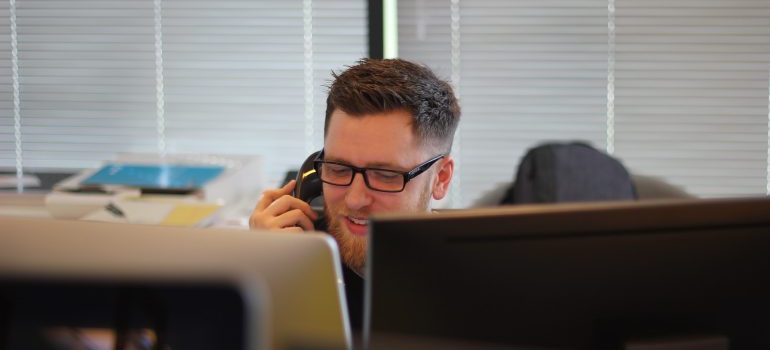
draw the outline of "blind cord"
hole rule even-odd
[[[459,0],[450,0],[450,12],[451,20],[450,25],[451,33],[451,83],[453,87],[456,98],[460,98],[461,43],[460,40],[460,7]],[[453,157],[455,162],[454,167],[454,174],[451,186],[451,207],[458,208],[463,206],[462,186],[462,179],[461,132],[462,126],[459,124],[453,140]]]
[[[303,0],[303,57],[304,97],[304,123],[305,151],[308,155],[317,150],[315,145],[314,138],[315,133],[314,126],[314,92],[313,41],[313,25],[312,0]]]
[[[616,53],[615,38],[616,34],[615,29],[615,0],[608,0],[608,45],[607,68],[607,99],[606,132],[606,153],[613,156],[615,149],[615,74]]]
[[[23,164],[22,136],[21,127],[20,102],[19,74],[18,55],[18,42],[16,16],[16,0],[10,0],[9,7],[10,26],[11,32],[11,54],[12,74],[13,96],[14,129],[15,151],[16,188],[18,193],[24,192],[24,184],[23,179],[24,175]]]
[[[161,157],[165,157],[167,149],[166,144],[166,137],[165,133],[166,129],[165,110],[164,78],[163,65],[163,46],[162,23],[162,0],[154,0],[154,26],[155,48],[155,68],[156,90],[156,124],[158,153]]]

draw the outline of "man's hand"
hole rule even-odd
[[[292,180],[283,187],[278,189],[265,190],[250,217],[249,224],[251,229],[265,229],[291,231],[301,232],[304,230],[314,230],[313,220],[317,220],[317,215],[306,202],[291,196],[292,191],[295,187],[296,181]]]

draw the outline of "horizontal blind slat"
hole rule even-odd
[[[616,1],[615,24],[614,118],[616,155],[635,172],[659,176],[698,195],[716,196],[764,193],[766,184],[768,112],[768,65],[770,61],[770,4],[764,1],[690,0]],[[473,198],[500,183],[510,181],[524,150],[546,140],[586,139],[599,148],[604,148],[607,104],[608,16],[606,1],[483,1],[460,2],[460,85],[463,120],[461,124],[463,205],[471,204]],[[424,62],[448,75],[450,40],[449,1],[401,0],[399,5],[399,49],[401,56]]]
[[[305,129],[303,101],[305,93],[302,2],[290,2],[229,0],[223,1],[163,0],[162,5],[165,110],[167,151],[174,153],[262,154],[269,184],[276,184],[286,170],[297,167],[305,157],[303,133],[296,131]],[[18,3],[19,49],[24,129],[25,167],[74,169],[93,166],[121,152],[153,152],[157,149],[155,28],[153,2],[127,0],[67,1],[26,0]],[[366,54],[366,2],[312,1],[315,86],[318,91],[329,78],[329,72],[355,61]],[[0,134],[0,167],[14,165],[12,135]],[[3,49],[0,68],[0,90],[10,91],[10,51]],[[0,5],[0,42],[8,43],[8,2]],[[10,99],[0,95],[0,125],[12,125]],[[324,100],[316,98],[315,119],[322,119]]]

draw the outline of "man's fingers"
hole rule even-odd
[[[294,233],[301,233],[305,231],[300,227],[295,226],[293,227],[288,227],[280,230]]]
[[[312,209],[309,204],[297,198],[288,195],[284,195],[274,201],[263,210],[266,215],[277,216],[295,209],[302,211],[304,215],[313,220],[317,219],[317,214]]]
[[[314,230],[313,220],[317,220],[318,216],[312,209],[309,204],[301,200],[290,195],[296,185],[296,181],[291,181],[281,188],[269,190],[265,191],[262,197],[257,204],[250,218],[250,227],[257,229],[287,230],[291,231]]]
[[[271,226],[275,227],[286,228],[290,227],[297,226],[306,231],[310,231],[314,230],[314,226],[310,218],[307,217],[302,211],[298,209],[294,209],[274,218]]]
[[[290,195],[294,189],[297,180],[290,180],[287,184],[280,188],[267,190],[263,192],[262,196],[258,202],[255,208],[256,210],[261,211],[268,207],[272,202],[285,195]]]
[[[293,189],[294,189],[296,182],[296,180],[291,180],[282,187],[280,189],[283,193],[284,194],[290,194]]]

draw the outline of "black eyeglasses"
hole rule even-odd
[[[349,186],[353,181],[356,173],[362,173],[367,188],[377,191],[394,193],[403,191],[407,182],[421,174],[430,168],[436,162],[445,157],[445,155],[438,155],[418,165],[412,170],[405,172],[401,172],[393,170],[377,168],[360,168],[347,164],[323,160],[324,151],[321,151],[314,162],[314,168],[318,174],[322,182],[338,186]]]

